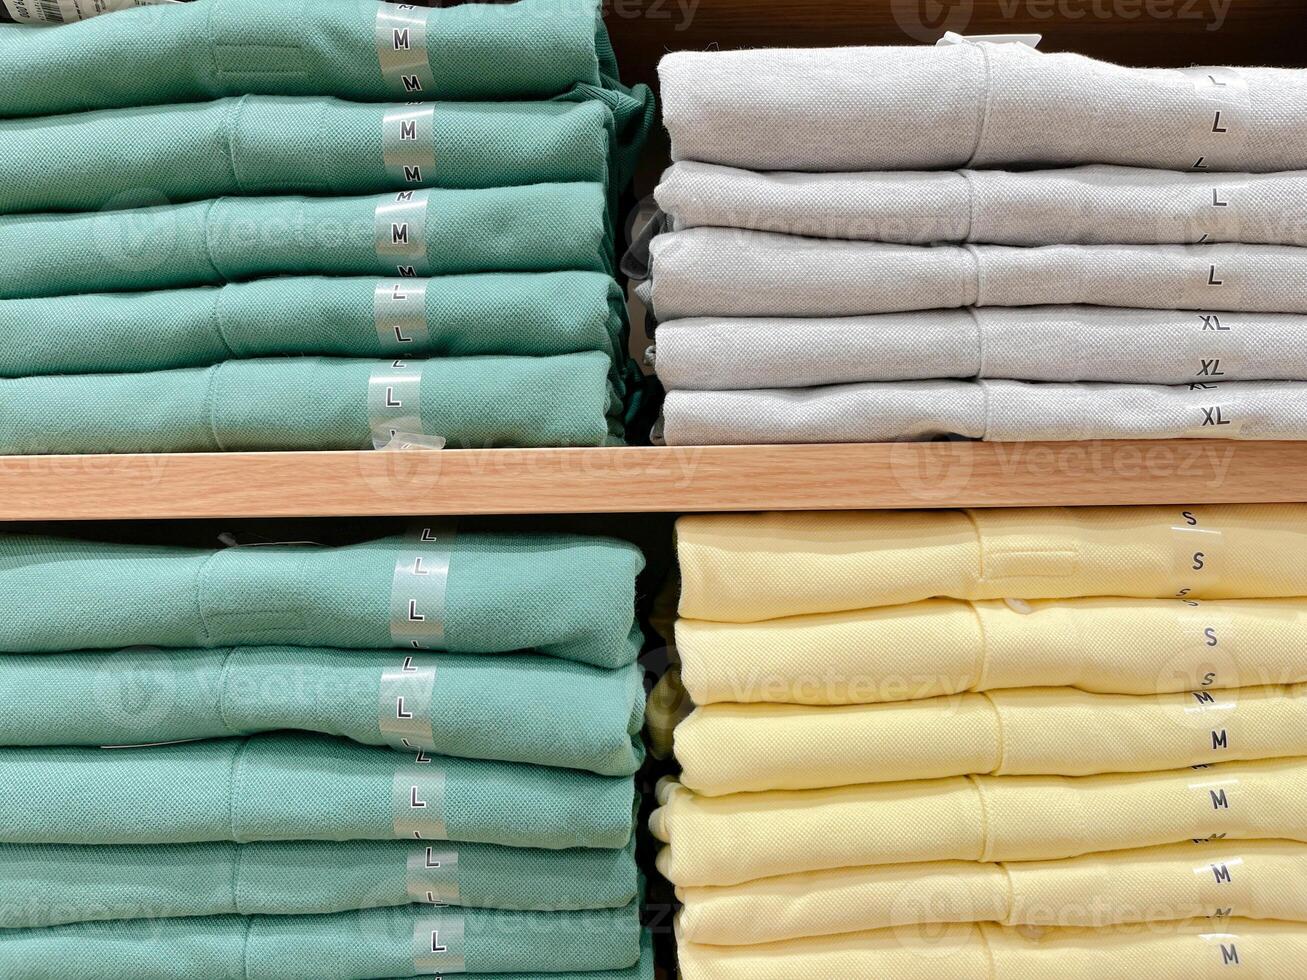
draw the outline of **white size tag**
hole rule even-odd
[[[962,35],[948,30],[943,36],[936,41],[936,47],[973,43],[1013,43],[1022,44],[1035,49],[1042,40],[1042,34],[1005,34],[983,35]]]
[[[98,15],[137,7],[177,3],[182,0],[0,0],[15,22],[47,26],[78,22]]]

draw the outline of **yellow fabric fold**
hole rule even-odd
[[[1066,686],[1096,693],[1146,695],[1169,692],[1307,682],[1307,598],[1206,601],[1173,599],[1084,598],[1080,599],[1018,602],[935,599],[904,605],[736,624],[681,619],[675,633],[684,686],[697,705],[721,702],[769,702],[819,705],[877,703],[1027,686]]]
[[[733,886],[678,888],[683,907],[677,923],[684,941],[714,945],[748,945],[925,923],[993,922],[1011,926],[1099,927],[1132,923],[1235,916],[1307,923],[1307,843],[1273,840],[1185,843],[1042,862],[987,863],[948,861],[838,869],[768,878]]]
[[[653,835],[668,845],[658,856],[659,870],[677,886],[729,885],[771,876],[844,867],[950,860],[994,862],[1052,860],[1092,853],[1221,836],[1237,840],[1279,838],[1307,842],[1307,758],[1232,763],[1152,773],[1081,776],[977,776],[853,786],[829,789],[703,797],[676,783],[660,787],[660,808],[650,816]]]
[[[675,754],[682,767],[681,783],[697,793],[714,796],[743,792],[810,789],[977,774],[1006,775],[1084,775],[1165,770],[1203,764],[1307,756],[1307,684],[1143,696],[1091,694],[1067,688],[1023,688],[888,704],[825,706],[721,703],[698,708],[675,728]]]
[[[965,924],[945,928],[913,926],[753,946],[711,946],[682,941],[679,945],[680,980],[794,980],[799,977],[826,980],[867,980],[874,977],[901,980],[1192,980],[1221,977],[1243,980],[1294,980],[1303,976],[1307,953],[1307,925],[1235,918],[1095,929],[1024,930],[988,924]]]
[[[790,616],[902,604],[939,596],[973,600],[1005,598],[1062,598],[1115,595],[1158,598],[1230,598],[1295,596],[1307,587],[1307,504],[1233,504],[1183,508],[1174,506],[692,515],[678,519],[677,532],[682,584],[680,611],[682,617],[722,622],[753,622]]]

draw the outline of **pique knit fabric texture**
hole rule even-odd
[[[1038,50],[1014,39],[952,37],[935,46],[672,52],[659,66],[673,161],[653,194],[660,209],[623,261],[651,315],[654,343],[648,354],[669,393],[654,437],[674,446],[962,439],[1000,442],[1202,438],[1280,440],[1307,439],[1307,367],[1296,357],[1298,320],[1307,312],[1307,280],[1302,273],[1307,226],[1297,217],[1307,205],[1307,71],[1267,68],[1140,69]]]
[[[656,864],[682,902],[675,923],[681,977],[708,980],[806,975],[1015,980],[1121,977],[1140,968],[1168,980],[1253,965],[1268,976],[1291,976],[1307,940],[1307,827],[1300,816],[1307,787],[1302,641],[1307,619],[1297,558],[1304,514],[1298,505],[1218,505],[1199,507],[1027,508],[953,511],[691,515],[677,521],[681,590],[672,664],[648,702],[655,753],[673,751],[681,772],[660,782],[649,829],[664,845]]]
[[[379,650],[394,649],[391,600],[396,567],[414,550],[413,542],[397,536],[337,547],[289,544],[211,549],[106,542],[16,534],[0,536],[0,649],[17,654],[66,650],[70,634],[112,650],[138,645],[209,648],[268,644]],[[643,636],[635,620],[635,580],[644,563],[640,550],[625,542],[583,535],[464,531],[447,535],[434,549],[447,555],[448,568],[443,599],[443,648],[455,653],[495,653],[527,650],[615,669],[634,662]]]

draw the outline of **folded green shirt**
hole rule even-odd
[[[613,362],[606,353],[591,352],[550,357],[479,357],[384,361],[308,357],[233,360],[209,367],[131,374],[45,375],[0,380],[0,453],[19,454],[307,450],[356,450],[384,446],[398,437],[418,435],[444,438],[450,448],[593,446],[621,443],[625,406],[612,378]]]
[[[440,649],[458,653],[496,653],[529,649],[610,669],[634,662],[643,640],[635,618],[636,578],[645,563],[639,549],[624,541],[572,534],[456,531],[447,521],[418,526],[409,537],[393,536],[337,548],[290,544],[210,549],[102,542],[22,534],[0,534],[0,651],[21,653],[62,651],[71,646],[116,649],[139,645],[190,648],[275,645],[328,646],[355,649]]]
[[[324,736],[260,735],[172,745],[114,749],[72,748],[0,748],[0,840],[7,843],[142,844],[277,840],[447,840],[531,848],[623,848],[631,838],[634,789],[631,777],[607,777],[560,768],[453,758],[420,752],[409,755]]]
[[[339,735],[364,744],[386,744],[402,751],[422,749],[449,756],[551,765],[611,775],[633,775],[644,756],[640,739],[644,698],[642,671],[635,664],[614,671],[550,657],[430,654],[293,647],[254,647],[219,650],[136,648],[115,652],[0,656],[0,746],[117,745],[225,737],[288,729]]]
[[[0,931],[0,975],[8,977],[95,977],[99,980],[361,980],[382,976],[521,973],[547,974],[630,969],[641,961],[639,910],[634,903],[622,909],[563,912],[536,912],[454,908],[397,907],[323,915],[183,918],[100,922],[44,928]]]
[[[50,115],[91,109],[195,101],[240,94],[329,95],[359,101],[543,99],[581,85],[616,87],[617,66],[600,15],[600,0],[524,0],[510,5],[472,4],[436,9],[353,0],[200,0],[191,4],[129,10],[60,27],[57,32],[9,27],[0,32],[0,63],[6,66],[5,84],[0,91],[0,116]]]
[[[477,272],[613,271],[613,244],[605,186],[597,183],[555,183],[479,190],[425,189],[360,197],[233,197],[176,205],[87,213],[0,216],[0,298],[55,296],[76,293],[216,284],[273,275],[361,275],[415,277]]]
[[[614,124],[610,110],[600,102],[357,104],[331,98],[246,96],[211,102],[123,109],[0,122],[0,213],[113,209],[241,195],[306,193],[339,196],[432,187],[464,189],[570,182],[608,183]]]
[[[82,294],[48,298],[0,300],[0,377],[47,374],[147,371],[211,365],[229,359],[294,354],[352,357],[441,357],[489,354],[535,356],[601,351],[616,359],[626,357],[625,297],[617,283],[604,273],[571,271],[542,273],[491,273],[423,279],[284,277],[213,287],[133,293]]]
[[[6,881],[6,900],[0,904],[0,930],[102,920],[221,915],[297,915],[394,906],[442,904],[479,908],[554,911],[623,907],[637,899],[638,875],[632,842],[626,848],[552,850],[416,841],[288,841],[239,844],[224,842],[166,845],[0,845],[0,880]]]

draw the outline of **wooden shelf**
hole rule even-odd
[[[594,513],[1052,505],[1307,501],[1307,444],[1183,440],[1166,442],[1027,443],[910,443],[749,447],[495,450],[449,450],[415,453],[358,452],[0,457],[0,521],[215,517],[354,516],[521,513]]]

